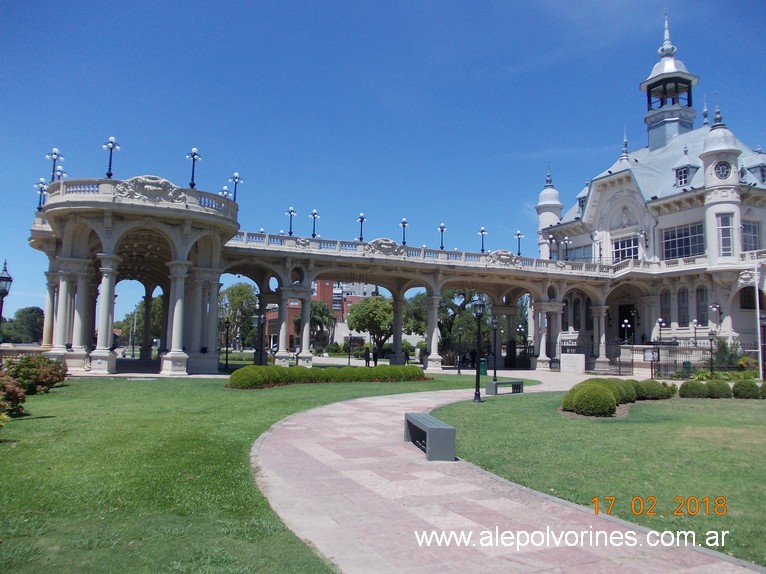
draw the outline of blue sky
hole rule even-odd
[[[14,283],[4,309],[6,318],[22,307],[44,305],[46,257],[27,245],[37,200],[33,184],[52,170],[44,155],[54,146],[61,148],[69,178],[103,177],[108,160],[100,145],[114,134],[122,148],[115,157],[115,179],[151,173],[187,186],[192,166],[185,156],[194,145],[204,157],[197,170],[197,188],[217,193],[236,169],[245,179],[238,192],[242,230],[276,232],[287,227],[286,209],[297,209],[296,234],[311,234],[310,210],[318,210],[317,232],[329,239],[352,239],[358,235],[357,215],[366,213],[365,238],[401,238],[400,218],[408,218],[407,243],[438,248],[438,224],[446,223],[445,247],[478,251],[480,226],[487,227],[486,248],[516,250],[515,230],[523,231],[522,254],[537,255],[535,204],[548,167],[567,207],[587,181],[619,158],[625,129],[631,150],[646,145],[645,98],[638,88],[658,58],[666,9],[678,59],[701,78],[694,95],[700,125],[703,95],[712,111],[716,94],[728,126],[747,145],[766,145],[764,49],[766,2],[757,1],[535,1],[531,2],[449,1],[208,1],[54,2],[10,0],[0,3],[0,189],[5,197],[0,215],[3,232],[0,258],[6,258]],[[120,283],[116,318],[132,309],[142,291]]]

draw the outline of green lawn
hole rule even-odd
[[[731,532],[721,551],[766,566],[766,455],[764,449],[764,431],[766,420],[766,401],[748,400],[675,399],[634,403],[627,417],[604,419],[565,416],[556,412],[564,393],[545,393],[492,398],[481,404],[481,416],[476,416],[477,404],[459,403],[438,408],[434,415],[458,428],[458,455],[489,471],[524,486],[590,507],[598,496],[602,513],[608,504],[604,497],[616,497],[612,514],[655,530],[695,530],[699,534],[711,530],[727,530]],[[694,517],[685,506],[683,516],[673,516],[680,503],[675,497],[697,497],[701,506]],[[648,516],[650,497],[656,498],[655,516]],[[717,497],[726,497],[726,509],[714,506]],[[703,500],[706,496],[709,500],[707,516]]]
[[[181,379],[132,380],[122,379],[73,379],[46,395],[30,396],[25,404],[30,416],[14,419],[0,433],[0,570],[18,572],[331,572],[331,568],[285,528],[255,485],[249,461],[249,450],[258,436],[283,417],[308,408],[354,397],[464,387],[471,396],[472,376],[438,376],[434,381],[406,383],[352,383],[292,386],[254,391],[225,390],[223,380]]]

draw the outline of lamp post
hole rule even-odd
[[[457,366],[457,370],[458,374],[461,374],[462,352],[462,337],[464,333],[464,329],[462,327],[458,327],[457,334],[458,332],[458,349]]]
[[[113,153],[120,150],[120,147],[115,138],[116,137],[110,136],[107,141],[107,142],[102,145],[102,149],[109,151],[109,156],[108,169],[106,173],[107,178],[111,179],[113,174],[112,171]]]
[[[629,341],[628,336],[628,330],[632,327],[627,319],[625,319],[622,324],[622,325],[624,329],[624,338],[626,345]]]
[[[316,238],[316,221],[320,216],[315,208],[309,215],[309,217],[313,219],[312,224],[312,238]]]
[[[225,370],[229,371],[228,370],[228,366],[229,344],[229,332],[231,324],[229,319],[227,318],[224,323],[225,331]]]
[[[525,332],[526,330],[523,325],[519,324],[517,327],[517,338],[519,342],[526,346],[526,334]]]
[[[67,174],[65,170],[59,165],[58,167],[57,165],[55,172],[56,180],[59,181],[63,178],[67,177]]]
[[[45,155],[45,159],[52,160],[52,165],[51,178],[50,182],[53,183],[55,179],[56,166],[59,161],[64,162],[64,156],[60,152],[58,148],[54,147],[49,153]]]
[[[224,185],[219,193],[219,197],[220,196],[227,198],[227,199],[231,197],[231,193],[229,191],[228,186]]]
[[[481,237],[481,253],[485,253],[485,235],[488,233],[486,229],[482,226],[479,231],[478,233]]]
[[[293,218],[298,214],[292,206],[288,208],[288,209],[285,213],[289,218],[289,230],[288,235],[291,236],[293,235]]]
[[[481,352],[481,321],[484,314],[484,302],[479,301],[474,304],[474,314],[477,324],[477,336],[476,340],[477,354],[475,381],[475,390],[473,402],[481,402],[480,391],[480,374]]]
[[[43,211],[44,197],[47,192],[48,187],[46,183],[44,178],[40,178],[38,182],[34,186],[37,190],[38,196],[39,194],[38,200],[38,204],[37,211]]]
[[[360,229],[359,240],[361,243],[363,240],[363,225],[367,218],[365,217],[364,213],[360,213],[358,218],[357,221],[358,221],[360,225]]]
[[[237,202],[236,201],[237,194],[238,184],[244,182],[244,179],[239,176],[241,175],[237,172],[234,172],[230,178],[229,177],[229,182],[233,182],[234,184],[233,201]]]
[[[195,182],[195,175],[196,163],[202,159],[201,155],[199,155],[197,147],[193,147],[189,153],[186,157],[192,161],[192,168],[190,184],[189,185],[191,189],[194,189],[196,185]]]
[[[408,225],[407,219],[403,217],[399,225],[402,227],[402,245],[406,247],[406,229]]]
[[[708,337],[710,345],[710,350],[709,369],[712,375],[713,369],[713,347],[716,334],[712,329],[708,333]]]
[[[264,339],[264,334],[265,314],[257,313],[253,318],[254,325],[257,327],[258,347],[258,359],[256,363],[256,357],[254,352],[254,364],[263,365],[264,363],[264,348],[265,344]]]
[[[351,363],[352,343],[352,331],[349,330],[348,339],[348,364],[350,367]]]
[[[4,261],[3,269],[0,273],[0,342],[2,342],[2,312],[4,299],[9,293],[13,279],[9,274],[7,270],[7,261]]]
[[[569,236],[565,236],[563,242],[565,246],[565,261],[568,261],[568,251],[569,247],[572,243],[572,241],[567,237]]]
[[[693,333],[693,345],[696,346],[697,344],[697,331],[699,324],[696,318],[692,321]]]
[[[524,236],[520,230],[517,230],[515,237],[517,240],[517,256],[521,256],[521,251],[520,244],[521,246],[521,241],[524,237]]]
[[[493,330],[493,382],[497,382],[497,334],[499,323],[497,318],[493,317],[491,323]]]
[[[548,237],[549,249],[549,260],[553,260],[554,259],[553,254],[554,254],[553,250],[553,246],[556,242],[556,240],[552,234],[551,233]]]
[[[445,224],[444,223],[440,223],[438,230],[440,233],[440,249],[443,250],[444,248],[444,232],[445,232],[447,228]]]
[[[659,331],[658,338],[658,342],[662,343],[662,330],[666,325],[661,317],[657,319],[657,324]]]
[[[721,326],[721,315],[722,313],[720,304],[716,303],[714,303],[710,305],[710,309],[713,311],[717,312],[717,328],[720,332]]]
[[[759,348],[759,359],[760,365],[761,379],[763,382],[766,377],[766,364],[764,364],[764,358],[766,358],[764,352],[766,349],[766,314],[761,314],[759,318],[760,326],[760,330],[761,336]]]

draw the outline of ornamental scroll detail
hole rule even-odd
[[[144,176],[138,176],[121,182],[116,185],[114,194],[118,197],[129,199],[135,199],[143,201],[179,203],[186,203],[187,199],[186,193],[180,188],[169,181],[157,176],[146,175]]]
[[[398,244],[393,240],[385,238],[377,239],[365,245],[364,249],[366,253],[376,255],[383,255],[390,256],[388,255],[405,256],[406,254],[406,247]]]
[[[490,253],[486,256],[486,261],[489,263],[510,266],[516,266],[520,265],[521,257],[507,250],[498,250]]]

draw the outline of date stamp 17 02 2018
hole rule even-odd
[[[727,514],[727,500],[724,496],[711,497],[707,496],[700,498],[696,496],[676,496],[673,500],[674,509],[672,506],[666,509],[658,508],[656,497],[652,496],[643,497],[639,496],[633,496],[630,502],[630,511],[633,515],[656,516],[667,516],[669,511],[673,516],[682,516],[711,515],[722,516]],[[617,498],[613,496],[594,497],[591,501],[596,515],[601,513],[611,515]],[[621,513],[625,515],[626,511]]]

